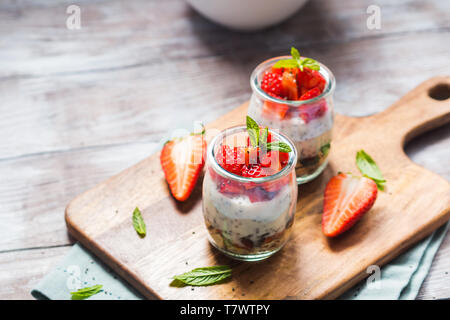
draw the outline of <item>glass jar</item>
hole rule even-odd
[[[297,156],[295,147],[291,140],[284,135],[271,131],[272,141],[281,141],[288,144],[292,149],[284,167],[276,173],[269,176],[254,178],[240,176],[225,170],[217,161],[216,154],[223,144],[230,146],[230,140],[236,146],[242,145],[234,138],[241,135],[241,142],[247,139],[248,135],[245,126],[240,126],[227,129],[218,134],[209,144],[207,153],[206,170],[203,185],[203,214],[211,244],[223,253],[235,259],[247,261],[255,261],[267,258],[282,248],[287,241],[294,221],[297,199],[297,187],[295,171]]]
[[[252,94],[248,110],[248,115],[261,125],[278,130],[292,139],[297,149],[298,159],[296,167],[297,181],[300,184],[308,182],[314,179],[323,171],[327,164],[327,157],[331,146],[332,130],[334,120],[333,105],[333,97],[335,86],[335,79],[331,71],[321,63],[319,72],[326,81],[324,89],[320,95],[312,99],[300,101],[296,100],[285,100],[274,98],[261,89],[260,84],[265,72],[269,70],[278,61],[282,59],[290,59],[290,56],[282,56],[267,60],[257,66],[252,73],[250,81],[252,89]]]

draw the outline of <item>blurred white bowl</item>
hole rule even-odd
[[[271,26],[280,22],[292,15],[304,5],[309,0],[186,0],[191,6],[201,14],[213,21],[232,29],[244,31],[252,31]]]

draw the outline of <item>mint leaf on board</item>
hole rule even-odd
[[[247,116],[246,118],[246,122],[247,130],[250,140],[252,146],[256,148],[259,144],[259,131],[260,129],[258,125],[255,120],[254,121],[251,117]]]
[[[70,292],[71,294],[71,299],[74,300],[82,300],[90,297],[102,291],[102,285],[95,285],[93,286],[80,289],[79,290],[74,292]]]
[[[191,271],[173,277],[173,279],[180,281],[186,285],[197,286],[204,286],[216,284],[231,276],[232,272],[231,267],[222,265],[224,266],[217,266],[198,268],[194,269]]]
[[[379,190],[384,190],[384,185],[386,181],[383,176],[380,169],[372,158],[363,150],[359,150],[356,155],[356,164],[361,173],[365,176],[371,179],[376,183]]]
[[[136,207],[133,213],[132,222],[133,220],[133,226],[136,231],[141,238],[145,237],[146,235],[146,226],[139,208]]]
[[[283,142],[277,141],[273,142],[267,143],[267,151],[272,151],[270,150],[276,151],[288,153],[292,151],[292,150],[289,145]]]

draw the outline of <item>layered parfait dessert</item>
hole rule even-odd
[[[328,153],[330,149],[333,123],[334,118],[333,111],[333,96],[335,85],[335,80],[333,75],[327,67],[312,59],[301,57],[296,49],[292,47],[291,56],[277,57],[266,61],[259,65],[253,72],[251,78],[251,84],[253,92],[247,114],[262,125],[277,129],[293,140],[298,152],[298,159],[296,170],[298,183],[304,183],[313,179],[321,173],[326,166]]]
[[[247,127],[243,126],[227,129],[216,136],[208,147],[206,169],[203,185],[203,210],[205,223],[209,233],[209,240],[218,249],[229,256],[242,260],[252,261],[264,259],[278,251],[287,241],[293,224],[297,199],[297,187],[295,171],[295,165],[297,158],[296,151],[292,141],[284,135],[257,126],[255,122],[248,118]]]

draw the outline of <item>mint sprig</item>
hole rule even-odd
[[[301,56],[299,52],[295,47],[291,47],[291,53],[292,59],[286,59],[280,60],[274,64],[273,68],[299,68],[302,72],[304,68],[305,67],[316,71],[320,70],[320,66],[318,62],[315,60],[311,58],[301,58]]]
[[[133,222],[133,226],[135,230],[141,238],[145,237],[146,235],[146,225],[143,218],[139,208],[136,207],[133,213],[132,222]]]
[[[183,274],[174,276],[173,279],[180,281],[185,285],[198,286],[204,286],[216,284],[222,281],[231,276],[233,270],[228,266],[223,265],[221,266],[213,266],[209,267],[197,268]]]
[[[383,176],[380,169],[370,155],[369,155],[363,150],[359,150],[356,155],[356,164],[361,173],[365,176],[371,179],[376,183],[379,190],[384,190],[386,181]]]
[[[291,152],[292,150],[289,145],[283,142],[278,141],[274,141],[267,144],[267,151],[277,151],[287,153]]]
[[[246,118],[246,122],[247,130],[250,140],[251,145],[256,148],[259,144],[259,131],[260,129],[258,125],[255,120],[254,121],[251,117],[247,116]]]
[[[246,116],[246,122],[247,130],[250,140],[252,147],[257,148],[258,146],[262,149],[266,151],[274,151],[285,152],[287,153],[292,151],[291,147],[287,144],[283,142],[277,141],[267,143],[268,133],[268,128],[266,127],[261,130],[259,126],[256,121],[249,116]]]
[[[70,292],[71,294],[71,299],[74,300],[82,300],[90,297],[102,291],[102,285],[93,285],[95,286],[87,287],[86,287],[74,292]]]

